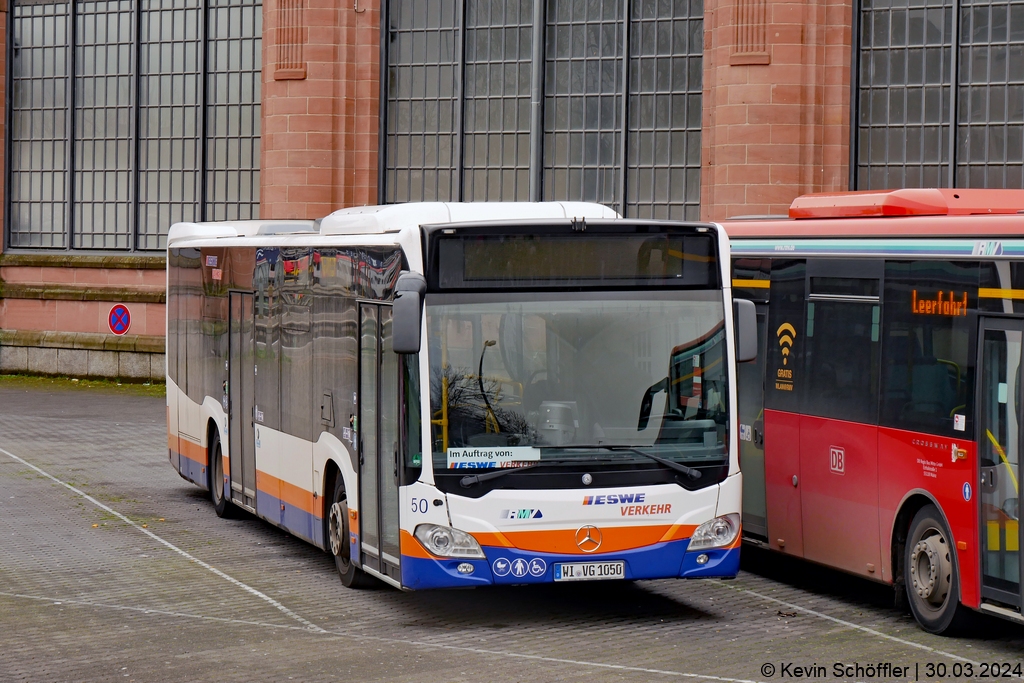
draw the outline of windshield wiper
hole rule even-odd
[[[529,465],[511,468],[501,468],[484,474],[464,476],[460,481],[460,486],[467,488],[482,482],[498,478],[511,473],[520,472],[531,469],[537,466],[536,464]]]
[[[528,465],[509,468],[501,468],[481,474],[475,475],[468,475],[461,478],[459,482],[462,487],[467,488],[482,482],[502,477],[507,474],[522,472],[526,470],[532,469],[540,465],[574,465],[579,463],[580,460],[556,459],[538,461]]]
[[[648,458],[673,470],[683,474],[692,480],[696,480],[702,477],[702,473],[698,470],[664,458],[631,446],[619,445],[575,445],[560,447],[566,450],[575,449],[600,449],[615,452],[630,452]]]

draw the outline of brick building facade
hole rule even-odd
[[[576,199],[602,202],[629,216],[715,220],[737,215],[784,213],[793,197],[810,192],[930,185],[1021,187],[1024,164],[1024,2],[946,0],[930,3],[835,0],[480,0],[356,0],[353,4],[322,0],[9,0],[0,7],[0,87],[11,90],[3,117],[3,253],[0,257],[0,370],[149,378],[163,375],[163,237],[174,220],[316,218],[346,206],[398,201]],[[108,311],[119,302],[128,306],[134,322],[123,337],[108,332]]]

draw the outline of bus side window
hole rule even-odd
[[[885,426],[952,436],[971,432],[968,422],[974,365],[969,355],[971,333],[968,310],[976,306],[977,298],[978,269],[976,265],[951,262],[922,261],[918,262],[887,262],[884,299],[881,400],[880,423]]]

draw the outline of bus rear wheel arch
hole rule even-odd
[[[903,552],[902,570],[907,601],[915,618],[924,630],[937,634],[951,634],[963,628],[966,624],[970,610],[962,605],[959,600],[960,591],[958,567],[951,534],[938,508],[930,503],[917,510],[908,526]]]

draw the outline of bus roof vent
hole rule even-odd
[[[789,209],[789,216],[794,219],[819,218],[917,216],[1000,214],[1015,214],[1024,208],[1024,190],[987,189],[925,188],[813,194],[801,196],[794,200]]]
[[[298,233],[310,233],[317,232],[317,227],[314,221],[308,220],[302,220],[298,221],[270,221],[262,223],[257,230],[256,234],[261,236],[276,235],[282,235]]]

